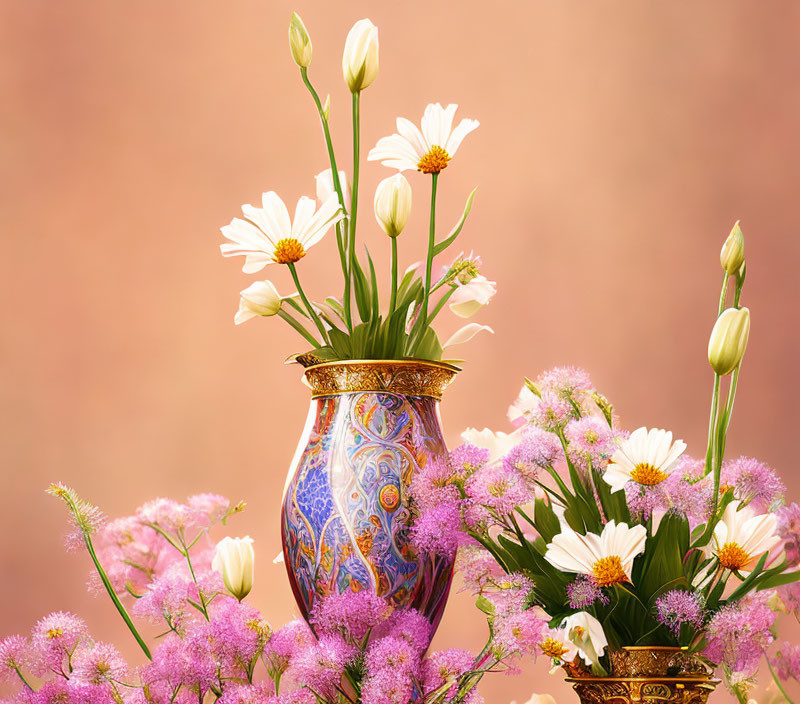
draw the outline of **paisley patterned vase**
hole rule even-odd
[[[712,668],[706,660],[679,647],[635,646],[611,651],[611,676],[596,677],[577,659],[572,663],[564,666],[568,676],[565,681],[571,683],[583,704],[631,704],[637,702],[650,702],[662,704],[704,704],[720,681],[712,678]]]
[[[302,614],[307,618],[317,598],[336,592],[370,590],[399,606],[417,608],[437,626],[449,592],[453,567],[452,560],[416,552],[409,541],[408,487],[417,470],[446,452],[439,414],[439,399],[459,369],[447,364],[410,360],[391,361],[349,361],[315,364],[305,369],[305,382],[313,391],[307,422],[285,484],[281,517],[283,552],[291,587]]]

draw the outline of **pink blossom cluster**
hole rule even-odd
[[[29,637],[14,635],[0,641],[0,679],[17,684],[17,690],[5,704],[193,704],[216,700],[224,704],[336,704],[348,700],[353,704],[408,704],[441,695],[441,686],[448,685],[443,701],[481,703],[476,686],[483,673],[502,664],[505,658],[521,651],[524,639],[518,632],[525,595],[531,585],[523,578],[506,579],[508,590],[496,600],[498,633],[503,633],[503,650],[485,648],[480,660],[467,651],[447,650],[425,656],[433,633],[431,624],[419,611],[394,609],[388,601],[367,591],[335,593],[316,603],[309,621],[295,620],[274,632],[254,607],[227,594],[220,575],[211,568],[211,552],[205,542],[208,529],[231,514],[231,504],[220,496],[200,495],[183,504],[162,498],[144,505],[133,516],[97,526],[86,536],[87,546],[96,542],[100,575],[123,594],[135,594],[129,614],[120,601],[119,609],[128,619],[152,621],[161,633],[152,650],[141,640],[146,661],[131,668],[112,644],[95,641],[83,619],[66,612],[54,612],[37,623]],[[480,459],[468,453],[462,456],[464,464]],[[131,620],[130,631],[141,638]]]

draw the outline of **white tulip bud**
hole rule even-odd
[[[744,355],[749,338],[750,326],[750,313],[748,308],[744,307],[739,309],[731,308],[724,310],[717,320],[711,334],[708,349],[708,359],[716,374],[724,376],[730,373],[739,366]]]
[[[217,544],[211,568],[222,574],[225,586],[230,593],[240,601],[244,599],[252,589],[254,574],[254,558],[253,541],[250,537],[238,538],[226,537]]]
[[[410,214],[412,201],[412,190],[406,178],[402,174],[398,173],[381,181],[376,190],[374,200],[374,212],[379,225],[388,237],[395,238],[403,231]]]
[[[738,221],[737,221],[725,241],[721,250],[720,257],[721,267],[730,275],[737,274],[744,263],[745,258],[744,253],[744,241],[743,234]]]
[[[483,306],[487,304],[496,293],[496,283],[488,280],[485,276],[478,274],[467,283],[458,286],[449,300],[449,306],[452,312],[461,318],[467,318],[476,314]]]
[[[322,110],[325,120],[329,120],[330,114],[330,108],[331,98],[330,94],[328,94],[323,104]]]
[[[379,61],[378,28],[368,19],[362,19],[355,23],[348,34],[345,45],[342,63],[344,78],[352,93],[358,93],[371,84],[378,75]]]
[[[240,304],[234,319],[235,324],[240,324],[256,316],[270,316],[275,315],[281,310],[281,298],[275,287],[269,280],[255,282],[240,293]]]
[[[306,68],[309,66],[312,56],[312,43],[302,20],[297,13],[293,13],[290,21],[288,33],[291,53],[294,60],[299,67]]]

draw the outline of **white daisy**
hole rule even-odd
[[[572,662],[578,654],[577,646],[570,640],[566,627],[565,628],[551,629],[548,634],[539,645],[542,654],[554,661],[557,664],[563,662]]]
[[[456,152],[464,137],[479,126],[478,120],[464,119],[453,129],[453,119],[458,106],[450,103],[445,109],[438,103],[428,105],[421,120],[421,130],[406,118],[397,118],[397,133],[380,139],[367,157],[371,161],[380,161],[383,165],[403,171],[411,169],[430,174],[442,172]]]
[[[752,571],[762,556],[781,542],[780,536],[776,535],[778,521],[775,514],[758,515],[748,506],[741,507],[741,501],[732,501],[726,508],[721,519],[715,527],[711,543],[706,550],[716,556],[721,566],[745,575]]]
[[[316,211],[316,202],[312,199],[304,196],[299,199],[293,221],[284,203],[275,192],[271,191],[262,195],[262,208],[247,205],[241,206],[245,219],[234,218],[230,224],[221,228],[223,235],[232,242],[219,245],[223,256],[245,255],[245,263],[241,269],[246,273],[255,273],[271,263],[292,264],[304,257],[308,249],[321,240],[331,226],[344,217],[337,197],[333,193]]]
[[[589,533],[583,536],[568,527],[555,536],[547,548],[544,558],[558,569],[567,572],[591,575],[599,586],[609,586],[623,582],[630,582],[633,562],[636,556],[644,551],[647,530],[641,524],[631,527],[623,523],[618,524],[612,520],[605,525],[600,535]]]
[[[612,492],[621,491],[630,480],[645,486],[652,486],[660,483],[668,477],[676,461],[687,447],[683,440],[672,441],[672,433],[664,430],[641,427],[631,433],[630,437],[620,443],[620,447],[612,456],[603,476],[604,480],[612,487]]]
[[[494,432],[487,428],[480,430],[473,428],[468,428],[461,433],[461,437],[465,442],[480,448],[489,450],[490,454],[489,462],[492,463],[501,459],[513,449],[520,441],[522,434],[522,429],[518,429],[509,434],[502,432]]]

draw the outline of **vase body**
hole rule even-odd
[[[366,589],[389,600],[395,606],[416,608],[437,626],[449,592],[453,568],[452,560],[416,552],[410,542],[408,489],[413,476],[422,467],[446,454],[439,413],[439,396],[458,370],[447,364],[404,360],[400,361],[352,361],[318,364],[305,369],[305,381],[313,393],[306,425],[288,475],[283,494],[281,520],[284,560],[293,593],[303,616],[307,619],[316,600],[329,594]]]
[[[571,683],[583,704],[631,704],[637,702],[665,704],[704,704],[719,682],[712,678],[712,669],[706,661],[698,656],[687,652],[685,648],[671,647],[642,646],[638,647],[625,647],[611,652],[611,675],[606,677],[595,677],[577,658],[574,663],[564,665],[568,675],[566,681]]]

